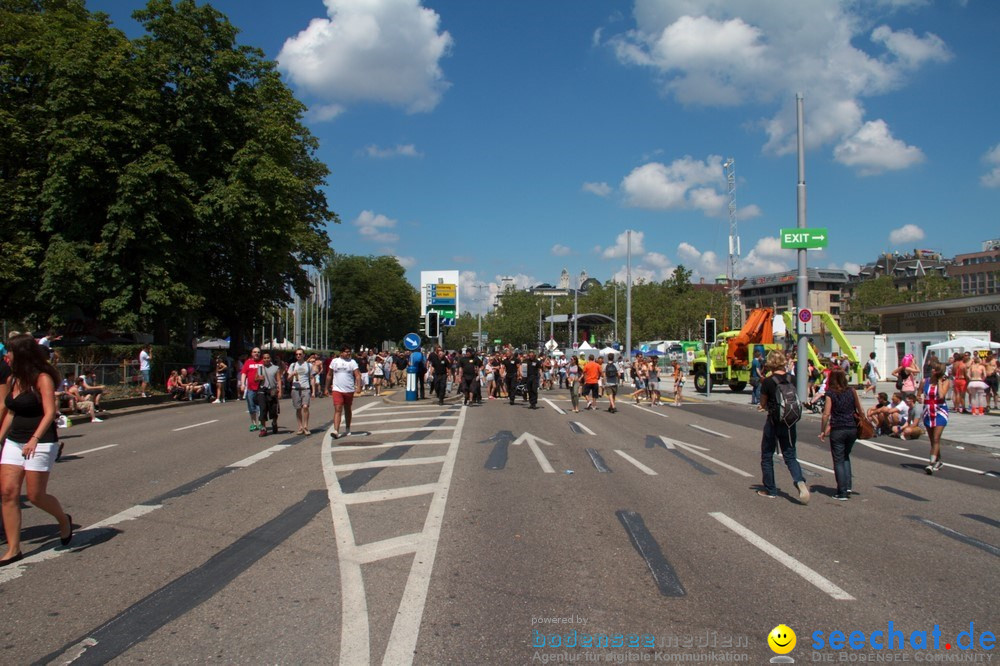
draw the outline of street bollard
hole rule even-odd
[[[408,365],[406,369],[406,393],[405,398],[407,402],[417,400],[417,368],[413,365]]]

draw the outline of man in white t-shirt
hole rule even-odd
[[[342,349],[340,357],[331,359],[326,381],[326,389],[332,396],[334,407],[333,439],[337,439],[341,436],[339,432],[342,414],[345,420],[346,431],[345,436],[350,434],[350,430],[352,414],[352,405],[355,391],[361,381],[361,375],[358,364],[351,356],[351,349],[348,345]]]
[[[151,346],[147,344],[141,349],[139,356],[139,370],[142,378],[141,395],[145,398],[149,389],[151,365]]]
[[[310,402],[312,390],[313,368],[312,363],[306,360],[303,348],[297,348],[295,352],[295,361],[288,366],[287,375],[291,383],[291,397],[292,405],[296,412],[298,427],[296,434],[307,435],[311,434],[308,427]]]

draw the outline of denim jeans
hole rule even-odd
[[[248,411],[251,416],[256,416],[259,412],[259,407],[257,399],[257,391],[247,388],[245,392],[245,398],[247,403]]]
[[[752,387],[752,395],[751,404],[756,405],[760,403],[761,381],[758,377],[758,379],[751,381]]]
[[[846,494],[847,490],[852,489],[852,476],[850,454],[856,440],[857,432],[855,427],[847,428],[832,428],[830,434],[830,443],[838,494]]]
[[[777,489],[774,476],[773,455],[779,446],[786,465],[792,477],[794,483],[804,482],[804,477],[799,463],[796,457],[796,425],[788,427],[783,424],[775,424],[769,417],[764,424],[761,446],[762,485],[768,494],[777,494]]]

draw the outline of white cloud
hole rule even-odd
[[[888,170],[897,170],[904,169],[924,161],[925,157],[920,149],[906,144],[892,136],[885,122],[880,119],[865,123],[853,136],[847,137],[834,149],[834,156],[837,161],[848,166],[858,167],[860,175],[873,175]]]
[[[632,280],[633,284],[638,284],[655,282],[663,279],[660,271],[641,265],[633,265],[631,269]],[[622,265],[612,276],[613,280],[623,285],[627,283],[628,269],[627,265]],[[624,299],[620,304],[621,311],[624,312]]]
[[[848,273],[856,275],[860,272],[862,266],[857,263],[849,261],[839,265],[835,263],[828,264],[828,268],[833,269],[846,270]]]
[[[913,224],[907,224],[897,229],[892,230],[889,236],[890,243],[897,246],[921,240],[925,238],[925,233],[922,228]]]
[[[377,102],[405,108],[410,112],[425,112],[434,109],[449,86],[440,67],[440,60],[449,53],[453,41],[449,32],[439,30],[440,17],[435,11],[421,6],[419,0],[324,0],[328,17],[313,19],[305,30],[286,40],[277,58],[280,67],[296,85],[324,102],[329,110],[356,102]]]
[[[983,157],[983,162],[987,165],[993,168],[981,177],[980,181],[983,186],[990,188],[996,188],[1000,187],[1000,144],[997,144],[986,153]]]
[[[737,210],[737,218],[740,220],[747,220],[762,216],[762,211],[756,204],[751,204]]]
[[[585,182],[582,187],[582,191],[591,193],[601,197],[606,197],[611,193],[612,189],[606,182]]]
[[[551,254],[558,256],[565,256],[569,255],[573,251],[569,247],[559,244],[554,244],[551,249]]]
[[[416,266],[417,262],[416,257],[407,256],[393,255],[403,268],[408,270]]]
[[[644,257],[642,261],[660,269],[669,268],[672,270],[672,263],[670,259],[661,253],[653,252],[649,252]]]
[[[359,234],[364,238],[373,242],[384,243],[394,243],[399,240],[398,234],[387,231],[396,227],[397,221],[380,214],[376,214],[369,210],[365,210],[352,222],[359,230]]]
[[[704,277],[711,280],[717,275],[725,272],[725,263],[719,259],[715,252],[711,251],[702,252],[688,242],[681,242],[678,246],[677,253],[680,263],[690,270],[697,277]]]
[[[363,153],[368,157],[375,159],[386,159],[396,157],[421,157],[424,155],[416,149],[414,144],[398,144],[394,147],[382,148],[374,144],[365,147]]]
[[[764,237],[759,239],[751,251],[741,258],[736,271],[741,276],[746,277],[764,274],[782,272],[790,270],[795,257],[795,251],[782,249],[779,237]]]
[[[677,0],[635,0],[635,28],[605,39],[623,65],[647,68],[667,95],[687,105],[762,107],[771,115],[758,123],[767,135],[765,151],[774,154],[794,154],[796,129],[795,92],[802,92],[806,100],[806,138],[811,147],[837,143],[857,134],[865,122],[864,100],[903,88],[917,70],[952,58],[945,41],[931,33],[917,34],[907,28],[893,28],[883,24],[897,9],[920,4],[922,0],[881,0],[880,4],[823,0]]]
[[[617,237],[614,245],[601,249],[599,245],[595,249],[600,251],[603,257],[608,259],[625,257],[628,253],[628,232],[621,232]],[[634,230],[631,234],[631,251],[633,256],[637,256],[645,252],[643,245],[644,232]]]
[[[724,192],[725,180],[721,156],[710,155],[703,162],[688,156],[675,160],[669,166],[659,162],[650,162],[634,169],[622,180],[621,187],[625,195],[625,203],[630,206],[655,210],[671,210],[690,209],[699,210],[709,217],[720,217],[728,212],[728,195]],[[759,209],[755,206],[747,208],[749,218],[759,214]]]

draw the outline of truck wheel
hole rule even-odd
[[[706,369],[704,368],[700,368],[695,371],[694,383],[696,391],[700,393],[706,393],[708,383]]]
[[[741,393],[746,386],[746,382],[734,382],[729,384],[730,390],[734,393]]]

